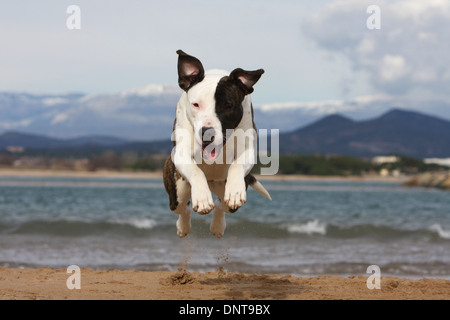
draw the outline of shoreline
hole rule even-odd
[[[110,171],[106,170],[90,171],[59,170],[43,169],[20,169],[0,168],[0,177],[40,177],[47,178],[51,177],[72,178],[116,178],[139,179],[162,179],[164,174],[160,171],[151,172],[147,171],[138,172],[134,171]],[[409,179],[409,177],[398,177],[373,175],[361,176],[329,176],[291,175],[278,174],[271,176],[264,176],[255,174],[255,176],[258,180],[265,181],[341,181],[364,182],[376,182],[397,183],[401,184]]]
[[[239,273],[226,273],[222,271],[200,273],[196,272],[143,271],[131,270],[96,270],[81,268],[79,275],[81,289],[68,290],[67,283],[71,274],[65,269],[39,268],[27,268],[19,269],[1,267],[0,272],[0,300],[78,300],[82,299],[97,300],[111,299],[120,300],[232,300],[343,300],[450,300],[450,280],[429,278],[413,279],[384,276],[380,278],[381,289],[368,289],[367,284],[367,277],[359,275],[346,277],[334,276],[299,277],[290,275]]]

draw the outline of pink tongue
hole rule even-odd
[[[212,149],[210,153],[206,147],[204,150],[204,156],[206,156],[206,160],[214,160],[216,156],[216,150],[214,149]]]

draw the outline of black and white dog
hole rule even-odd
[[[253,117],[253,108],[250,97],[254,86],[265,70],[248,71],[238,68],[229,73],[222,70],[209,70],[205,72],[201,62],[196,58],[178,50],[178,84],[184,91],[177,105],[172,138],[174,147],[171,155],[166,161],[164,168],[164,184],[169,196],[171,210],[179,215],[176,225],[178,237],[185,237],[191,230],[191,213],[189,200],[191,199],[193,210],[201,214],[206,214],[214,210],[210,230],[217,238],[222,237],[226,226],[225,219],[225,212],[230,213],[234,212],[246,202],[246,190],[249,185],[266,197],[271,199],[267,190],[249,173],[256,161],[257,135]],[[214,202],[210,191],[217,195],[218,199]]]

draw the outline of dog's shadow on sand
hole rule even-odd
[[[223,275],[216,278],[210,278],[198,281],[203,285],[209,285],[221,288],[225,290],[225,294],[231,299],[239,300],[246,299],[286,299],[289,294],[296,294],[303,290],[304,288],[289,280],[289,277],[274,278],[269,275],[232,273]]]

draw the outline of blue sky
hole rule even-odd
[[[9,1],[2,5],[0,15],[1,37],[4,49],[0,51],[0,65],[3,75],[0,80],[0,91],[11,90],[41,92],[80,91],[90,93],[101,93],[119,91],[142,86],[151,83],[176,84],[176,50],[181,49],[200,58],[206,68],[221,68],[231,70],[237,67],[252,69],[263,68],[267,71],[260,84],[260,103],[297,100],[308,100],[337,98],[340,94],[339,83],[342,76],[348,73],[348,66],[337,64],[318,51],[313,42],[302,34],[302,26],[307,16],[318,10],[325,1],[225,1],[95,1]],[[71,4],[78,4],[81,10],[81,30],[67,30],[66,25],[66,8]]]
[[[446,0],[384,0],[265,1],[154,1],[80,0],[76,1],[32,0],[3,1],[0,13],[0,38],[3,46],[0,52],[0,91],[109,93],[123,91],[153,83],[177,85],[175,50],[181,49],[199,58],[206,68],[221,68],[229,70],[239,67],[246,69],[264,68],[266,73],[257,85],[253,100],[257,104],[352,100],[358,97],[388,97],[408,101],[432,101],[448,104],[450,77],[449,47],[450,1]],[[366,8],[372,4],[380,5],[382,29],[369,31],[366,26]],[[81,30],[68,30],[66,26],[67,8],[71,3],[81,7]],[[444,117],[450,117],[449,110]]]

